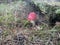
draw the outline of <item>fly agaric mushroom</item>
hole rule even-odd
[[[28,21],[32,23],[33,25],[34,26],[35,26],[35,22],[37,18],[37,14],[34,12],[30,12],[28,16]]]

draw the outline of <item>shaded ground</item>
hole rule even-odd
[[[49,26],[44,23],[42,23],[38,26],[41,27],[39,29],[35,26],[36,27],[31,26],[33,27],[28,27],[31,25],[24,26],[28,23],[30,22],[27,22],[26,18],[29,12],[31,12],[33,10],[32,7],[29,6],[29,4],[26,4],[26,2],[19,1],[21,2],[13,3],[10,5],[11,4],[6,5],[2,4],[0,6],[0,13],[1,11],[0,16],[0,45],[50,45],[48,44],[53,45],[60,45],[59,42],[60,44],[60,23],[59,25],[60,22],[57,22],[57,25],[50,29],[49,28],[51,27],[47,27]],[[18,24],[17,26],[15,25]],[[25,5],[24,6],[24,4],[25,4]],[[45,18],[44,17],[44,19],[45,19]]]

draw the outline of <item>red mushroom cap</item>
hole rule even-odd
[[[36,20],[37,17],[35,12],[30,12],[28,16],[28,21],[31,21],[34,20],[32,21]]]

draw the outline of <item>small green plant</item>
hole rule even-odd
[[[56,12],[56,14],[60,14],[60,9],[58,9],[54,12]]]

